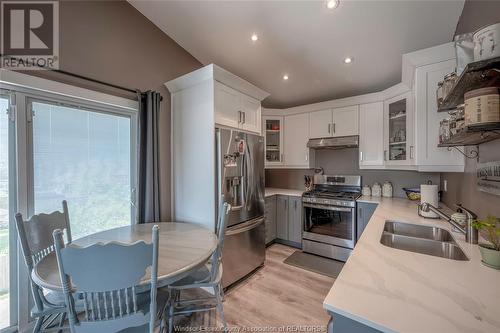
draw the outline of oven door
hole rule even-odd
[[[355,238],[355,208],[332,206],[310,203],[303,203],[304,221],[304,227],[303,238],[314,241],[350,248],[354,248]]]

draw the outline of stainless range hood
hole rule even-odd
[[[350,148],[357,148],[359,145],[359,136],[355,135],[353,136],[336,137],[328,138],[310,139],[307,144],[307,147],[314,149],[333,149],[331,150]]]

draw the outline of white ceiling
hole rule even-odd
[[[464,1],[341,1],[337,9],[328,11],[324,1],[164,1],[130,0],[130,3],[203,64],[214,63],[253,83],[271,94],[263,103],[268,107],[287,107],[378,91],[400,82],[401,78],[401,54],[451,41],[463,6]],[[355,59],[351,65],[345,65],[342,61],[347,55]],[[254,43],[250,38],[255,31],[260,39]],[[281,79],[286,72],[289,76],[288,82]]]

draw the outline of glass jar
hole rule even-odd
[[[451,116],[449,120],[449,132],[450,136],[452,136],[456,135],[457,131],[456,132],[456,127],[457,123],[456,122],[457,118],[456,111],[452,113],[450,113]]]
[[[441,81],[442,82],[438,82],[437,86],[436,95],[436,99],[438,108],[442,105],[443,99],[443,82]]]
[[[443,101],[448,96],[452,89],[454,85],[458,78],[455,72],[453,72],[448,74],[444,77],[443,86]]]
[[[465,108],[464,104],[462,104],[458,106],[455,114],[456,120],[455,118],[455,123],[456,133],[458,133],[462,131],[464,129],[465,125]]]
[[[448,119],[443,119],[440,123],[439,138],[439,142],[442,143],[443,143],[450,139],[450,120]]]

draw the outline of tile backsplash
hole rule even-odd
[[[426,183],[430,180],[435,184],[440,184],[440,174],[423,172],[391,170],[371,170],[359,169],[358,159],[359,153],[357,148],[337,150],[318,150],[315,155],[316,159],[316,165],[323,167],[325,174],[332,174],[361,175],[363,185],[367,184],[371,186],[375,181],[381,184],[385,181],[390,181],[393,185],[395,197],[406,197],[402,187],[411,187]],[[266,186],[283,188],[300,189],[304,189],[304,175],[313,175],[315,171],[306,169],[266,169]]]

